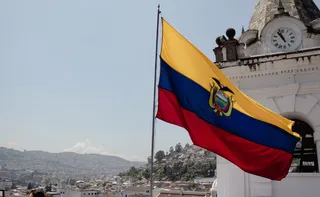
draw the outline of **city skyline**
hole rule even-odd
[[[226,29],[232,27],[240,34],[242,26],[246,29],[255,5],[255,0],[242,4],[235,0],[223,1],[212,1],[158,0],[150,1],[146,0],[136,1],[125,0],[110,2],[99,0],[92,2],[75,0],[66,2],[35,1],[26,2],[6,1],[0,2],[0,24],[3,28],[0,32],[0,129],[1,133],[0,146],[22,150],[41,150],[51,152],[71,151],[81,153],[93,153],[115,155],[131,161],[145,161],[150,154],[151,138],[151,126],[156,18],[157,4],[161,4],[162,16],[191,42],[213,61],[213,50],[216,37],[225,34]],[[166,150],[178,143],[191,143],[187,131],[156,119],[156,150]],[[319,6],[320,0],[315,1]]]

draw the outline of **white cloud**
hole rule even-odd
[[[2,145],[2,147],[11,148],[15,148],[18,144],[18,143],[14,141],[10,141],[3,144],[0,144],[0,148]]]
[[[109,155],[110,153],[105,152],[104,148],[101,146],[96,146],[92,145],[90,141],[87,138],[84,142],[80,142],[76,143],[73,147],[63,150],[66,152],[73,152],[81,154],[86,154],[84,153],[92,154],[90,153],[97,154],[104,154]]]
[[[78,142],[70,148],[64,149],[64,152],[73,152],[81,154],[85,154],[85,153],[90,154],[94,154],[109,155],[116,156],[129,160],[133,161],[131,160],[139,161],[139,157],[131,155],[129,156],[130,157],[119,154],[116,154],[108,152],[101,146],[96,146],[92,144],[91,143],[88,138],[83,142]]]

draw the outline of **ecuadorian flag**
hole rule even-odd
[[[246,172],[274,180],[280,180],[286,177],[290,167],[296,143],[300,140],[300,136],[292,131],[293,121],[287,119],[265,108],[241,92],[223,73],[219,68],[163,19],[162,20],[162,38],[161,61],[161,68],[158,95],[158,107],[157,118],[169,123],[185,128],[188,132],[194,144],[205,149],[212,151],[230,161]]]

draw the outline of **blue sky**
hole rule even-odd
[[[53,152],[70,151],[118,155],[131,160],[145,160],[150,153],[151,126],[156,17],[157,3],[161,4],[162,16],[206,55],[213,60],[213,51],[216,37],[225,33],[226,28],[233,27],[240,33],[242,25],[247,26],[255,4],[254,0],[241,3],[237,0],[220,1],[206,0],[199,1],[191,0],[116,0],[112,1],[100,0],[90,1],[84,0],[54,1],[32,0],[25,1],[9,0],[0,2],[0,145],[21,150],[43,150]],[[156,149],[166,149],[179,142],[184,144],[191,141],[185,130],[157,120],[156,129]]]

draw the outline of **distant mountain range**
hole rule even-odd
[[[143,162],[134,162],[128,161],[119,157],[113,156],[93,154],[79,154],[70,152],[56,153],[52,153],[41,151],[17,151],[17,150],[0,147],[0,167],[10,170],[15,171],[24,171],[22,170],[35,171],[41,173],[45,173],[51,176],[64,178],[87,177],[93,178],[94,177],[100,177],[107,174],[112,175],[118,174],[118,173],[128,169],[133,166],[138,167],[144,164]]]

